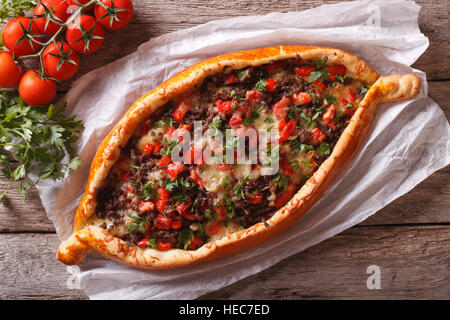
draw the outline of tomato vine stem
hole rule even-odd
[[[81,4],[78,8],[64,23],[60,23],[54,19],[50,15],[50,20],[60,26],[57,32],[52,36],[44,44],[31,37],[30,40],[40,45],[41,49],[36,53],[22,56],[18,57],[13,57],[17,64],[18,63],[23,60],[33,58],[39,57],[40,65],[40,70],[39,75],[42,77],[46,77],[43,62],[43,53],[50,44],[55,43],[57,38],[68,26],[71,23],[79,16],[84,9],[94,4],[98,4],[103,6],[103,3],[99,0],[91,0],[85,4]],[[53,78],[52,78],[54,80],[58,80]]]

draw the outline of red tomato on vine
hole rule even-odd
[[[69,25],[66,32],[66,39],[69,44],[73,49],[79,53],[84,54],[90,54],[96,52],[101,46],[103,42],[104,38],[104,30],[101,24],[97,23],[96,19],[94,17],[87,15],[82,15],[78,17],[71,23]]]
[[[55,81],[50,79],[43,79],[39,74],[39,70],[29,70],[24,74],[19,83],[18,91],[23,100],[27,103],[31,105],[38,106],[47,105],[54,99],[56,95],[57,87]]]
[[[44,50],[42,59],[45,72],[47,75],[60,81],[70,79],[77,72],[79,67],[80,61],[79,55],[70,47],[68,43],[59,41],[51,44]]]
[[[16,64],[11,53],[7,51],[0,51],[0,88],[10,88],[15,87],[18,83],[23,74],[24,70],[23,66]]]
[[[55,19],[58,23],[64,23],[68,19],[69,15],[67,11],[67,5],[65,0],[41,0],[36,6],[33,15],[35,24],[41,32],[45,33],[49,35],[55,35],[60,28],[61,27],[50,19]]]
[[[96,4],[95,9],[95,15],[97,19],[105,28],[115,30],[120,29],[126,26],[130,21],[133,15],[133,5],[131,0],[101,0],[101,4]]]
[[[34,54],[40,50],[41,46],[33,41],[32,38],[37,40],[42,36],[39,34],[39,30],[32,19],[25,17],[16,17],[8,22],[5,26],[3,30],[3,42],[6,48],[13,53],[17,57]]]
[[[73,6],[78,6],[86,4],[91,0],[66,0],[67,5],[70,6],[75,5]],[[93,9],[94,7],[94,3],[83,10],[84,11],[89,11]]]

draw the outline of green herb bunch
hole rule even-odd
[[[24,103],[21,97],[9,92],[0,92],[0,162],[3,174],[10,180],[8,187],[0,193],[0,202],[4,200],[14,181],[20,181],[16,189],[25,201],[27,191],[35,184],[44,179],[58,179],[63,177],[68,169],[75,170],[81,163],[72,146],[79,139],[79,134],[84,128],[81,121],[76,120],[76,116],[65,117],[66,103],[52,104],[48,106],[36,108]],[[36,181],[29,180],[26,175],[35,167],[38,177]]]

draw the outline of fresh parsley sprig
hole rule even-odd
[[[26,201],[26,192],[35,184],[44,179],[58,179],[63,177],[68,169],[75,170],[81,163],[72,146],[79,139],[79,134],[84,128],[81,121],[76,120],[76,116],[64,116],[66,103],[52,104],[45,107],[33,107],[27,104],[16,94],[9,92],[0,92],[0,162],[3,174],[11,181],[8,188],[0,193],[0,202],[4,200],[14,181],[20,181],[17,190]],[[29,181],[26,176],[34,166],[38,169],[38,179],[34,181]],[[66,162],[66,154],[68,154],[68,159]]]

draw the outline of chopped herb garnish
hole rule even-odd
[[[178,235],[178,245],[182,247],[186,250],[187,248],[194,236],[193,231],[189,229],[184,229],[180,231]]]
[[[148,247],[157,248],[157,245],[156,238],[150,238],[147,242],[146,240],[146,244]]]
[[[158,199],[158,196],[156,191],[155,190],[156,184],[151,182],[142,187],[142,193],[140,197],[142,199],[146,201],[153,199]]]
[[[163,144],[164,143],[168,145],[163,149],[161,149],[160,154],[163,156],[170,156],[172,152],[176,145],[178,145],[178,140],[177,138],[173,138],[168,141],[164,136],[163,140]]]
[[[245,199],[245,196],[243,188],[246,182],[248,181],[249,177],[250,176],[247,176],[239,182],[233,187],[233,191],[237,199],[238,200]]]
[[[326,143],[323,143],[318,147],[317,152],[317,153],[319,156],[320,157],[329,156],[327,155],[331,154],[331,149],[330,145]]]
[[[317,59],[316,62],[316,66],[317,70],[322,69],[326,63],[328,61],[325,59]]]
[[[266,80],[264,79],[260,79],[256,84],[256,86],[255,84],[257,90],[261,92],[265,92],[266,90]]]
[[[290,154],[293,155],[294,155],[300,152],[306,152],[310,150],[313,150],[313,146],[306,144],[300,143],[300,141],[298,140],[290,140],[286,141],[290,144]]]
[[[133,231],[137,231],[144,232],[147,230],[148,224],[148,217],[146,216],[142,216],[144,217],[139,216],[137,212],[135,211],[133,211],[127,216],[134,219],[134,221],[128,225],[128,231],[132,232]]]
[[[212,220],[216,218],[216,216],[214,212],[210,209],[208,209],[210,208],[206,209],[204,214],[207,219]]]
[[[360,94],[365,94],[368,90],[368,88],[363,85],[362,85],[360,89]]]
[[[327,80],[329,75],[328,76],[328,72],[324,69],[319,69],[321,70],[311,72],[311,73],[308,79],[308,82],[311,83],[317,80]]]
[[[243,120],[242,125],[247,126],[249,126],[254,123],[255,120],[259,118],[260,115],[258,111],[253,109],[250,114],[249,117]]]
[[[286,190],[288,186],[289,182],[289,177],[285,175],[281,174],[276,174],[274,178],[271,180],[274,181],[276,184],[277,182],[277,187],[281,189]]]

